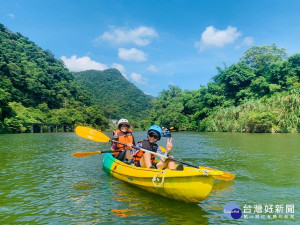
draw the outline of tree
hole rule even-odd
[[[261,97],[269,93],[270,91],[268,81],[267,83],[266,78],[262,77],[259,77],[252,81],[252,82],[250,86],[251,94],[253,96],[257,98]]]
[[[219,69],[219,74],[213,78],[217,85],[218,85],[224,88],[224,90],[226,97],[235,101],[235,103],[239,103],[242,99],[241,100],[241,95],[237,96],[237,92],[238,93],[248,87],[251,83],[251,82],[255,77],[254,71],[244,62],[239,62],[238,64],[234,64],[228,68],[227,68],[223,70]]]
[[[11,98],[11,97],[10,93],[7,92],[0,88],[0,121],[2,121],[7,117],[11,116],[12,112],[12,111],[9,105],[8,104]]]
[[[268,79],[269,75],[270,67],[268,67],[272,64],[282,63],[287,58],[287,54],[284,48],[278,48],[275,43],[270,46],[263,46],[261,47],[255,46],[247,50],[244,55],[240,60],[240,61],[245,62],[253,69],[254,69],[256,75],[259,76],[263,76]]]
[[[299,82],[300,84],[300,52],[289,57],[287,61],[283,63],[283,67],[282,72],[287,75],[286,76],[285,83],[286,81],[286,87],[289,88],[289,87],[297,85]]]

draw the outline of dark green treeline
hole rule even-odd
[[[300,132],[300,53],[287,57],[285,49],[279,48],[274,44],[271,46],[253,47],[246,51],[244,55],[237,64],[234,64],[229,67],[218,68],[218,74],[213,77],[213,81],[197,90],[182,90],[178,87],[170,85],[168,90],[163,90],[155,101],[148,120],[143,121],[143,126],[146,127],[152,123],[157,123],[163,126],[169,127],[173,126],[183,130],[187,130],[227,132]]]
[[[182,90],[175,86],[169,86],[169,90],[163,90],[156,99],[146,95],[128,81],[115,69],[103,71],[87,71],[79,73],[70,73],[61,60],[57,60],[50,51],[41,49],[20,33],[13,33],[0,24],[0,133],[21,132],[28,130],[23,123],[43,123],[85,125],[97,128],[102,130],[108,128],[109,118],[116,119],[128,116],[135,128],[147,129],[148,126],[154,123],[168,127],[173,126],[183,130],[239,132],[300,132],[300,84],[300,53],[288,57],[285,49],[279,48],[275,45],[249,48],[238,62],[228,67],[218,68],[218,74],[214,76],[211,82],[197,90]]]

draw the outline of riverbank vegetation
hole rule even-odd
[[[163,90],[154,102],[154,106],[151,111],[148,119],[143,121],[142,125],[146,128],[149,124],[156,123],[169,127],[173,126],[183,130],[234,132],[300,132],[300,124],[300,54],[296,54],[288,57],[284,49],[280,49],[274,44],[271,46],[253,47],[246,51],[245,55],[241,58],[239,62],[228,67],[218,68],[218,74],[213,77],[213,81],[197,90],[182,90],[178,87],[170,85],[168,90]]]
[[[163,90],[157,98],[146,95],[122,76],[115,68],[103,71],[86,71],[78,73],[70,73],[61,60],[56,59],[50,51],[41,49],[20,33],[13,33],[0,24],[0,133],[14,133],[30,131],[23,123],[46,123],[84,125],[103,130],[108,128],[112,119],[117,120],[123,117],[129,118],[135,129],[146,129],[153,123],[167,127],[175,127],[182,130],[229,132],[300,132],[300,53],[288,56],[284,48],[279,48],[275,45],[259,47],[255,46],[247,50],[244,55],[237,63],[229,66],[217,67],[218,72],[207,85],[201,85],[198,90],[182,90],[176,86],[169,86],[169,90]]]
[[[200,130],[218,132],[245,132],[266,133],[273,132],[271,133],[284,132],[295,133],[300,131],[300,87],[296,87],[283,93],[278,93],[270,97],[266,97],[255,100],[249,100],[238,106],[233,106],[219,109],[213,112],[213,113],[203,120],[199,129]]]

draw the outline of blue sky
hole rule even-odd
[[[161,1],[155,0],[128,0],[124,1],[92,0],[88,1],[82,0],[0,0],[0,22],[13,32],[19,32],[34,42],[43,49],[49,49],[58,59],[62,59],[70,71],[81,71],[89,69],[97,69],[118,68],[125,77],[146,93],[155,96],[170,84],[189,90],[199,89],[201,85],[206,85],[217,73],[216,66],[223,67],[223,62],[228,66],[237,62],[251,46],[259,46],[275,44],[281,48],[285,48],[288,54],[292,55],[300,52],[300,0],[225,0],[168,0]],[[126,87],[121,91],[126,93]]]

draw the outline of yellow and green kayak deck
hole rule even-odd
[[[219,171],[212,171],[188,167],[184,167],[183,171],[172,170],[166,169],[164,170],[152,169],[137,167],[124,163],[116,159],[110,154],[105,154],[103,160],[103,168],[115,177],[119,179],[139,187],[153,193],[161,195],[170,198],[187,202],[193,202],[197,203],[204,200],[210,193],[214,184],[214,176],[219,175]]]

